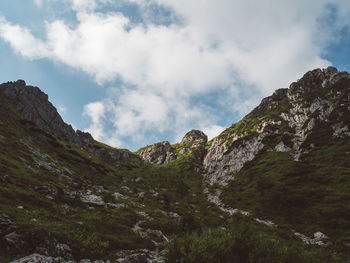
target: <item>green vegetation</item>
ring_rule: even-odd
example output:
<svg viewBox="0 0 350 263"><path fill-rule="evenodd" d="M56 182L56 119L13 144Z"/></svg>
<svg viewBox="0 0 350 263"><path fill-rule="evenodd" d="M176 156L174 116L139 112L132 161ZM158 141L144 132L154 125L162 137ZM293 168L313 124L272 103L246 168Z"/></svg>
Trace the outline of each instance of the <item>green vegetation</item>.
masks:
<svg viewBox="0 0 350 263"><path fill-rule="evenodd" d="M9 216L16 225L22 238L29 241L21 250L5 250L0 252L3 262L17 254L26 255L34 252L37 245L44 243L47 239L70 245L75 258L112 259L113 253L121 249L134 249L141 248L156 249L151 237L142 237L131 229L137 222L142 221L141 226L145 228L160 230L169 236L197 229L214 227L222 223L222 219L217 216L223 214L212 204L207 201L201 187L202 179L199 173L193 171L198 164L193 164L188 153L170 164L159 166L145 164L135 155L126 150L119 150L97 143L95 147L108 151L119 151L130 154L129 160L114 161L103 156L96 156L40 130L32 123L23 119L5 99L1 98L0 111L9 113L5 116L0 113L0 212ZM125 207L116 208L85 203L79 198L79 192L85 193L89 190L102 197L105 202L125 205ZM114 192L123 193L125 198L117 200L114 196ZM130 188L130 193L123 192L122 186ZM180 215L178 219L168 216L169 213ZM145 219L139 212L144 212L151 217ZM139 197L139 193L144 193L143 198Z"/></svg>
<svg viewBox="0 0 350 263"><path fill-rule="evenodd" d="M144 248L152 250L167 250L167 262L346 262L345 256L349 256L350 230L350 143L348 138L332 138L332 125L340 122L350 126L350 118L347 108L339 106L349 100L345 92L341 92L348 81L333 87L326 87L320 92L320 96L331 93L330 99L338 106L330 117L331 121L326 124L316 121L314 130L302 145L304 152L299 162L294 161L294 152L277 152L272 149L281 140L286 146L292 147L291 127L280 118L280 113L288 111L291 106L283 94L285 90L277 91L243 119L219 135L231 150L245 138L259 134L263 128L274 131L262 141L266 147L250 162L245 165L223 191L221 198L229 207L250 211L253 217L229 216L208 201L203 191L205 184L202 175L204 168L198 160L204 155L202 149L196 148L180 155L182 149L192 147L191 143L172 145L179 157L174 161L163 165L152 165L142 162L137 155L127 150L115 149L97 141L90 151L70 144L40 130L31 122L23 119L8 101L0 96L0 112L5 114L0 114L0 212L8 215L16 226L24 245L19 248L7 248L4 240L0 239L0 262L8 262L16 255L27 255L33 253L38 245L51 241L67 244L71 247L75 258L106 259L113 260L117 251ZM330 235L333 245L327 248L306 245L292 233L291 228L310 236L318 230ZM255 222L252 217L272 220L279 226L271 228ZM152 235L152 230L159 230L172 240L168 245L162 237ZM100 198L96 204L82 199L83 194ZM280 122L280 125L263 126L271 122ZM214 184L209 190L213 193L219 186ZM306 92L304 100L308 103L311 97ZM117 159L111 156L125 156ZM136 225L142 228L134 231Z"/></svg>
<svg viewBox="0 0 350 263"><path fill-rule="evenodd" d="M283 120L280 115L281 112L287 112L291 107L291 106L286 96L280 96L287 90L282 89L276 91L273 95L264 99L262 103L251 112L245 116L242 120L234 124L221 133L217 138L223 138L225 142L229 149L231 149L239 144L240 139L246 138L250 136L256 136L264 127L264 123L269 124L272 122L281 122L280 126L279 128L287 131L290 130L286 122L282 122ZM211 144L212 140L208 142L208 146ZM269 101L274 101L273 104L267 102Z"/></svg>
<svg viewBox="0 0 350 263"><path fill-rule="evenodd" d="M199 262L236 263L287 263L285 262L312 263L345 262L345 258L340 255L330 253L320 248L304 245L291 235L287 235L280 229L264 227L240 215L234 215L229 222L227 228L222 228L210 229L201 234L195 232L189 233L181 237L177 237L172 240L168 246L168 263L194 263Z"/></svg>
<svg viewBox="0 0 350 263"><path fill-rule="evenodd" d="M257 217L270 219L280 225L286 225L311 236L317 230L328 234L339 251L348 251L349 249L345 244L350 242L350 192L350 157L349 153L350 142L348 137L334 137L332 125L339 123L350 125L350 118L346 107L342 107L348 93L344 91L350 87L350 81L342 81L335 86L323 88L318 96L333 100L336 106L331 115L328 122L315 121L315 126L301 146L303 153L299 162L294 161L294 151L284 153L271 151L276 143L283 141L286 145L291 146L291 138L288 134L290 127L278 126L280 132L265 138L263 142L266 146L252 161L247 163L235 176L235 180L231 182L224 190L221 196L225 204L235 208L239 208L250 211ZM302 98L304 102L310 104L309 93L305 92ZM320 113L316 110L311 117L316 117Z"/></svg>

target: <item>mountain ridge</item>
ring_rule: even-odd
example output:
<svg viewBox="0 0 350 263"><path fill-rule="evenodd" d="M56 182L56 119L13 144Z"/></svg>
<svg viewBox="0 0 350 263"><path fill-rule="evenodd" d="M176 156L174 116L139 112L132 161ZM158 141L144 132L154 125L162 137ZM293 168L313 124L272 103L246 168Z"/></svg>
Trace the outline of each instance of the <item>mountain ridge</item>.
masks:
<svg viewBox="0 0 350 263"><path fill-rule="evenodd" d="M242 255L238 262L256 262L264 251L257 251L255 247L268 247L272 256L268 262L277 262L281 255L292 262L344 262L348 249L350 225L346 220L350 215L349 201L350 173L350 131L350 74L329 67L310 71L288 88L277 90L242 119L211 140L202 131L194 130L187 132L181 142L172 145L165 141L141 148L136 153L107 146L94 140L90 134L75 130L64 122L46 95L36 87L28 86L21 80L0 84L0 180L0 245L6 249L3 256L0 252L0 261L27 262L66 262L85 258L109 260L115 262L174 262L182 257L184 262L205 261L205 254L209 258L217 257L218 262L226 262L230 258ZM208 247L204 250L189 249L193 245L209 239L215 249ZM225 251L211 242L227 242L231 252ZM324 244L327 248L314 248L298 242L298 237L308 244ZM242 240L246 231L252 236L251 240ZM267 240L278 240L279 247ZM234 244L246 244L246 249ZM19 259L30 254L29 258Z"/></svg>

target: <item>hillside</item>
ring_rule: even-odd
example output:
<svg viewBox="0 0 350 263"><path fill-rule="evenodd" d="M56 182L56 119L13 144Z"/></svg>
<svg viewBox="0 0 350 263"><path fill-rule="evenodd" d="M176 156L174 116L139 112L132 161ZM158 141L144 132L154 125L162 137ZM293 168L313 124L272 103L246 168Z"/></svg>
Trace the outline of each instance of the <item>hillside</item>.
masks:
<svg viewBox="0 0 350 263"><path fill-rule="evenodd" d="M94 140L90 134L75 130L63 121L46 95L38 87L27 86L24 81L9 82L0 85L0 248L0 262L93 262L174 262L346 262L350 257L350 103L350 74L330 68L310 71L287 89L279 89L240 121L209 142L205 134L198 130L189 131L179 143L172 145L167 141L144 147L135 153L122 149L115 149Z"/></svg>

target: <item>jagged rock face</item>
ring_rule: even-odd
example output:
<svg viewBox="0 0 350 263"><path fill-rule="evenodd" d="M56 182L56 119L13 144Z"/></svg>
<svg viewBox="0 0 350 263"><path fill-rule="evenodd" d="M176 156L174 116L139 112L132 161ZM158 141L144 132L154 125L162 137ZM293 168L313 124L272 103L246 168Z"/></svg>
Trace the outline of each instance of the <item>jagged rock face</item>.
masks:
<svg viewBox="0 0 350 263"><path fill-rule="evenodd" d="M315 147L313 143L307 145L307 138L316 128L323 124L332 123L332 137L342 137L350 135L348 125L343 117L350 112L349 99L350 75L345 72L338 72L333 66L322 70L318 69L308 72L299 80L291 84L289 89L279 89L273 95L262 100L261 104L241 122L244 124L261 119L253 128L245 131L236 131L234 126L230 128L212 141L202 164L207 168L207 178L211 184L216 183L226 185L227 181L233 178L235 173L239 171L247 162L253 160L258 153L265 147L280 152L291 151L294 155L294 160L297 161L301 158L303 153L307 153L309 148ZM276 141L273 146L267 143L268 138L279 136L291 137L286 146L285 141ZM266 119L264 115L270 116Z"/></svg>
<svg viewBox="0 0 350 263"><path fill-rule="evenodd" d="M175 154L175 149L171 147L170 143L167 141L162 141L164 142L157 143L140 150L139 151L138 153L141 158L147 162L155 164L161 164L168 163L176 159L177 157L176 152Z"/></svg>
<svg viewBox="0 0 350 263"><path fill-rule="evenodd" d="M250 140L245 140L242 144L230 151L225 143L223 138L218 138L214 139L213 143L204 159L203 163L207 170L208 179L210 184L217 183L221 185L226 185L229 180L233 179L234 173L240 170L246 162L253 160L255 156L264 146L262 141L266 134L262 132L259 136L251 138Z"/></svg>
<svg viewBox="0 0 350 263"><path fill-rule="evenodd" d="M96 142L93 138L90 133L85 132L78 130L75 132L71 125L65 123L55 108L48 99L48 95L41 91L38 87L27 86L24 80L17 80L19 81L0 84L0 94L11 100L18 112L26 119L36 124L38 128L48 133L80 147L95 155L100 158L115 161L119 160L128 161L131 157L131 153L124 151L123 152L110 148L106 149L102 147L96 147Z"/></svg>
<svg viewBox="0 0 350 263"><path fill-rule="evenodd" d="M71 143L80 144L80 137L75 132L72 127L64 122L54 106L48 101L48 96L39 89L39 88L31 86L26 86L26 83L22 80L17 80L19 81L5 83L0 85L0 92L8 98L12 100L18 112L22 114L24 118L33 122L41 129L46 132L66 140Z"/></svg>

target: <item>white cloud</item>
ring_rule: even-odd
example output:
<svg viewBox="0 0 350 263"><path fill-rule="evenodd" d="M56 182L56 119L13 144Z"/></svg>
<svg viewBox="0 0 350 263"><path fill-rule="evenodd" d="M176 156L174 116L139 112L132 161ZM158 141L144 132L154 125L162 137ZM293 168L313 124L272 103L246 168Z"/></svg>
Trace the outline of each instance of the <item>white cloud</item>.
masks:
<svg viewBox="0 0 350 263"><path fill-rule="evenodd" d="M81 11L90 10L94 10L96 8L97 4L95 0L69 0L72 4L72 8L75 10Z"/></svg>
<svg viewBox="0 0 350 263"><path fill-rule="evenodd" d="M205 128L203 128L203 132L208 136L208 140L210 140L217 136L227 128L225 127L224 127L217 125L213 125Z"/></svg>
<svg viewBox="0 0 350 263"><path fill-rule="evenodd" d="M87 128L86 131L91 133L92 134L94 138L98 140L103 139L104 135L103 119L105 115L105 107L103 103L99 102L95 102L85 105L83 114L87 116L91 119L91 123L90 127Z"/></svg>
<svg viewBox="0 0 350 263"><path fill-rule="evenodd" d="M58 111L60 115L64 115L67 111L67 108L66 107L62 105L58 105L57 107L57 111Z"/></svg>
<svg viewBox="0 0 350 263"><path fill-rule="evenodd" d="M125 14L116 12L102 13L96 11L97 7L113 2L109 0L67 0L77 13L78 25L73 28L63 21L57 20L46 24L47 37L45 41L35 38L28 29L5 21L0 22L0 35L6 41L20 54L31 59L48 58L85 72L91 76L101 85L120 79L130 88L121 88L109 99L86 105L85 114L92 118L92 124L89 128L97 138L114 138L113 141L120 143L123 137L132 136L142 138L146 132L154 130L160 132L171 131L177 138L190 128L199 127L206 127L210 135L222 128L215 123L226 116L212 116L209 108L218 103L222 107L229 107L235 112L241 114L246 113L261 97L269 94L277 88L285 87L307 70L317 67L323 67L331 63L321 58L322 53L345 22L350 20L345 18L350 5L345 1L318 0L308 1L301 0L291 1L252 1L225 0L219 1L204 0L200 2L192 0L129 0L130 3L139 5L145 14L155 5L167 8L181 21L168 26L150 23L142 24L133 24ZM333 25L320 25L320 19L324 14L329 3L339 7L339 15L344 21L338 21ZM213 92L220 92L227 97L224 101L212 101L209 106L202 102L192 104L192 99ZM104 117L103 111L107 111L115 130L114 135L108 137L103 129L100 119Z"/></svg>
<svg viewBox="0 0 350 263"><path fill-rule="evenodd" d="M36 6L41 7L43 3L43 0L34 0L35 5L38 5Z"/></svg>
<svg viewBox="0 0 350 263"><path fill-rule="evenodd" d="M49 55L46 44L34 37L31 33L29 29L22 27L18 25L14 25L8 22L4 18L0 18L0 37L6 41L6 42L10 43L14 50L23 56L30 59L38 59L46 57Z"/></svg>

